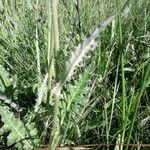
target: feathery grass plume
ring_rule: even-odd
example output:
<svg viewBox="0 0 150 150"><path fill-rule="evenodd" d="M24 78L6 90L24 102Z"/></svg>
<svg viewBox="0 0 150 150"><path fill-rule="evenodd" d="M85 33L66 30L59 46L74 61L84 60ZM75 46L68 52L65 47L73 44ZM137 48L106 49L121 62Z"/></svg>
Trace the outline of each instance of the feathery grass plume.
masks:
<svg viewBox="0 0 150 150"><path fill-rule="evenodd" d="M66 81L67 80L72 76L74 71L79 64L79 63L83 61L83 60L89 52L95 49L97 45L97 41L96 40L99 36L99 34L105 30L108 25L119 15L126 16L129 11L130 10L128 5L127 4L123 7L122 11L114 14L101 23L99 25L89 36L84 39L82 43L80 43L74 51L74 53L73 51L69 60L66 64L66 73L64 74L64 78L59 82L54 87L52 91L55 95L59 96L61 92L61 90Z"/></svg>
<svg viewBox="0 0 150 150"><path fill-rule="evenodd" d="M124 16L126 8L125 9L123 8L124 9L120 12L116 13L108 18L104 22L100 23L99 27L94 30L89 37L85 38L82 43L80 43L77 47L74 52L73 51L69 60L66 64L66 71L64 74L64 76L60 82L58 82L52 91L56 98L55 102L54 103L54 123L52 128L51 139L51 147L55 149L58 143L59 139L59 127L58 122L59 122L58 118L59 110L58 108L59 104L59 100L62 88L67 80L72 76L74 71L79 64L79 63L83 61L83 60L89 52L95 49L97 45L97 41L96 40L99 36L100 33L105 30L108 25L119 15L120 15Z"/></svg>

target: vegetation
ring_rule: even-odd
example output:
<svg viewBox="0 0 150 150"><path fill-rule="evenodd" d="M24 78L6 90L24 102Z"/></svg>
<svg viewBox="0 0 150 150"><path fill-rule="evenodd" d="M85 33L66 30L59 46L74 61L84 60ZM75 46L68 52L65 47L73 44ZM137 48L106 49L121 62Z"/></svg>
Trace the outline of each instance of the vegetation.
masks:
<svg viewBox="0 0 150 150"><path fill-rule="evenodd" d="M150 86L150 1L146 0L81 0L61 0L57 2L56 0L48 0L44 1L36 0L0 0L0 149L15 149L24 150L35 149L43 145L50 145L51 149L55 150L58 145L70 145L102 143L109 144L127 144L131 143L138 144L148 144L150 140ZM115 149L123 150L124 149L128 150L130 147L116 146ZM112 147L105 147L109 150Z"/></svg>

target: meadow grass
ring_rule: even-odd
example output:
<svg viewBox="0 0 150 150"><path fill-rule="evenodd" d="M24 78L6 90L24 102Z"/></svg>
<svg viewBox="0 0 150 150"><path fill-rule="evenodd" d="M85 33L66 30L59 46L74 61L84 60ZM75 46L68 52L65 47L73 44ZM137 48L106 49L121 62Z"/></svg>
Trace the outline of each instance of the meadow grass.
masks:
<svg viewBox="0 0 150 150"><path fill-rule="evenodd" d="M52 0L43 1L37 0L0 0L0 67L4 67L0 71L0 98L1 110L6 109L10 110L3 115L0 124L1 128L0 132L1 136L0 143L1 147L6 147L11 146L3 125L7 123L5 118L16 111L12 108L13 103L22 109L18 122L23 121L20 124L28 125L36 129L38 142L33 141L33 145L36 147L47 144L51 144L51 149L55 149L59 145L104 143L107 144L115 143L122 144L130 143L139 144L149 144L150 138L149 121L150 123L150 97L149 93L150 73L150 9L150 2L146 0L113 0L92 0L81 1L80 6L71 0L62 0L58 1ZM28 137L31 129L26 127L23 132L28 132ZM26 140L27 145L32 145L30 141ZM26 136L20 130L21 137ZM124 150L123 145L117 149ZM130 149L126 145L125 150ZM126 8L129 9L126 15ZM1 96L5 94L5 99ZM4 100L8 98L9 102ZM12 117L12 122L15 122ZM139 147L136 149L143 149Z"/></svg>

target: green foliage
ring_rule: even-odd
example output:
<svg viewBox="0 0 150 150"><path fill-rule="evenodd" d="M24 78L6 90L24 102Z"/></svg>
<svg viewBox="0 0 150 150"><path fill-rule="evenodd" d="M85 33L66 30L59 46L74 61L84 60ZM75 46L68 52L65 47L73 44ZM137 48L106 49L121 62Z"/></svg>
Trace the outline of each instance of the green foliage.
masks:
<svg viewBox="0 0 150 150"><path fill-rule="evenodd" d="M12 85L12 81L13 79L9 77L10 75L0 63L0 93L4 93L7 87L8 87Z"/></svg>
<svg viewBox="0 0 150 150"><path fill-rule="evenodd" d="M13 112L10 111L8 107L4 106L0 106L1 115L1 119L4 124L3 125L0 130L0 133L1 135L8 131L10 132L7 138L7 143L9 147L11 145L15 143L17 144L14 146L18 147L19 150L23 150L22 149L26 150L35 148L38 144L39 140L38 142L37 130L34 123L28 124L26 124L22 121L14 116Z"/></svg>
<svg viewBox="0 0 150 150"><path fill-rule="evenodd" d="M0 121L1 133L5 137L0 140L0 145L8 146L13 144L20 149L30 149L37 146L37 143L48 144L52 130L54 104L56 91L60 94L57 100L59 107L56 116L58 120L57 124L60 128L61 139L59 144L69 144L72 142L76 144L89 143L137 143L149 143L149 123L150 105L149 86L150 82L149 77L148 70L150 62L150 38L149 34L150 24L150 1L146 0L115 0L116 1L108 0L88 0L82 1L80 9L77 9L73 0L62 0L58 1L58 15L60 38L59 37L60 48L58 52L53 49L54 43L57 49L58 43L53 41L55 33L51 19L52 17L50 4L50 0L44 1L36 0L0 0L0 113L1 120ZM126 2L132 5L129 14L125 16L121 15L115 19L106 19L117 11L120 11ZM19 119L14 117L14 104L20 108L24 108ZM93 36L94 29L104 31ZM92 44L88 41L93 41L95 51L91 51ZM102 22L103 29L98 26ZM61 89L55 91L57 86ZM105 22L102 20L107 20L109 25ZM95 64L94 67L88 64ZM3 133L11 132L8 135ZM119 2L117 7L116 5L117 1Z"/></svg>
<svg viewBox="0 0 150 150"><path fill-rule="evenodd" d="M69 132L72 132L71 136L74 135L79 135L77 136L79 139L81 133L78 133L81 131L77 130L73 130L76 128L76 129L80 127L79 123L82 124L85 118L88 114L90 110L90 105L91 107L92 103L90 100L88 92L89 93L90 91L90 83L89 81L91 80L90 77L92 74L94 70L93 65L89 65L79 77L80 78L76 81L75 81L74 85L69 84L67 86L69 90L66 94L66 98L61 101L60 115L61 119L60 120L60 125L62 126L62 130L65 131L66 134L63 135L63 142L68 140L72 137L68 137L70 135ZM67 137L65 137L66 135ZM67 144L66 142L65 144Z"/></svg>

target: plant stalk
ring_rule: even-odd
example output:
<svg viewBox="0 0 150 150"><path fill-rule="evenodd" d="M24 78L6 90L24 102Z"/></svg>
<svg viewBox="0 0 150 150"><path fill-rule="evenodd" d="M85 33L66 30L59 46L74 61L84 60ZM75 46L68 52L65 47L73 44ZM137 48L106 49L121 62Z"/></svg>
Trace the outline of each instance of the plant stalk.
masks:
<svg viewBox="0 0 150 150"><path fill-rule="evenodd" d="M50 145L51 150L55 150L57 148L59 140L59 134L60 130L59 123L59 99L61 91L61 88L58 95L55 95L54 107L53 118L52 130L51 135L50 141L51 147ZM51 4L52 18L52 29L53 33L52 38L54 41L54 57L56 56L58 51L59 51L59 30L58 23L57 6L57 0L51 0Z"/></svg>

